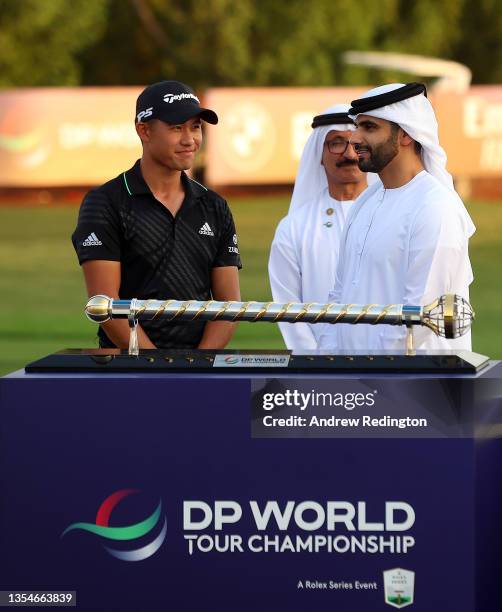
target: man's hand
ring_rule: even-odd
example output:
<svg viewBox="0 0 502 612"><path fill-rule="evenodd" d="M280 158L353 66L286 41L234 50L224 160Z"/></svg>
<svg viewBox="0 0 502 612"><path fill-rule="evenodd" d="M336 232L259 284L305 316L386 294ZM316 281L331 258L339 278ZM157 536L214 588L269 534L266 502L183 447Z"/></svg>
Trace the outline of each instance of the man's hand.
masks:
<svg viewBox="0 0 502 612"><path fill-rule="evenodd" d="M240 301L241 298L240 293L238 269L234 266L212 268L211 285L212 299L220 301ZM211 321L206 323L201 341L198 348L203 349L219 349L224 348L228 344L236 328L237 323L222 321Z"/></svg>
<svg viewBox="0 0 502 612"><path fill-rule="evenodd" d="M121 263L116 261L96 260L83 262L82 267L89 297L100 294L115 299L119 299L119 292L121 277ZM128 348L130 331L128 322L125 320L114 319L103 323L102 326L108 337L118 348ZM146 349L152 349L157 348L150 340L143 329L138 324L137 328L139 347Z"/></svg>

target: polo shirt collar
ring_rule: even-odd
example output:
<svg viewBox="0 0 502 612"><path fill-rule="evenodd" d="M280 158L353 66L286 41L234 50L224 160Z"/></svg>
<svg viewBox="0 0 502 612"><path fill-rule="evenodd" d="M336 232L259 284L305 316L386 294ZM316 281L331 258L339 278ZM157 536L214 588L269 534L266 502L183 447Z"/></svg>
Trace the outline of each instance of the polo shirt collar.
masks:
<svg viewBox="0 0 502 612"><path fill-rule="evenodd" d="M122 177L127 191L131 196L142 195L153 195L149 187L144 179L141 171L140 160L137 160L133 167L123 173ZM204 186L189 178L184 171L181 172L181 178L185 193L188 198L198 198L208 191Z"/></svg>
<svg viewBox="0 0 502 612"><path fill-rule="evenodd" d="M137 160L132 168L123 173L122 177L127 191L131 196L136 195L140 195L151 194L151 191L144 179L142 175L140 164L140 160Z"/></svg>

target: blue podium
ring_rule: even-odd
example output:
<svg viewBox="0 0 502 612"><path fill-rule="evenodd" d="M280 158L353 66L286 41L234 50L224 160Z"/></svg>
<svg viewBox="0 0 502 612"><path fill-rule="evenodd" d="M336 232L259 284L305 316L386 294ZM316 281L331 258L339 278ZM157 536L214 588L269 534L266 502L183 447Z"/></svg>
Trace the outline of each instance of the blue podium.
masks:
<svg viewBox="0 0 502 612"><path fill-rule="evenodd" d="M87 611L305 611L375 612L406 608L417 611L494 612L502 610L502 596L498 584L502 571L502 366L493 362L479 374L463 376L400 375L222 374L14 374L0 380L0 532L1 544L0 591L76 591L76 608Z"/></svg>

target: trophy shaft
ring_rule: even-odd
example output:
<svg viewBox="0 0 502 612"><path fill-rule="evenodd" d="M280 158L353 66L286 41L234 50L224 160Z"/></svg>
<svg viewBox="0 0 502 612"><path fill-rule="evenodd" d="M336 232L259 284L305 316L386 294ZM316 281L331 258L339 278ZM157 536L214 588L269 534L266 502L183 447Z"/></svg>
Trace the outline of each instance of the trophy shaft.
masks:
<svg viewBox="0 0 502 612"><path fill-rule="evenodd" d="M103 323L103 318L128 318L132 313L138 321L158 319L184 321L204 320L241 321L255 322L260 321L269 322L344 323L364 323L375 324L382 323L398 325L403 323L402 305L381 306L374 304L365 305L345 304L292 303L256 302L240 302L161 300L112 300L104 301L105 296L99 296L100 300L96 303L96 297L90 300L86 309L87 316L94 321Z"/></svg>
<svg viewBox="0 0 502 612"><path fill-rule="evenodd" d="M127 319L138 322L159 319L170 321L188 322L197 320L210 321L286 322L293 323L302 322L314 324L319 323L371 324L402 325L410 326L419 325L427 326L438 335L448 338L459 337L468 331L474 318L474 314L468 302L460 296L452 295L442 296L426 307L400 304L380 305L337 304L256 302L176 300L114 300L106 296L99 295L90 299L85 309L88 318L100 324L111 318Z"/></svg>

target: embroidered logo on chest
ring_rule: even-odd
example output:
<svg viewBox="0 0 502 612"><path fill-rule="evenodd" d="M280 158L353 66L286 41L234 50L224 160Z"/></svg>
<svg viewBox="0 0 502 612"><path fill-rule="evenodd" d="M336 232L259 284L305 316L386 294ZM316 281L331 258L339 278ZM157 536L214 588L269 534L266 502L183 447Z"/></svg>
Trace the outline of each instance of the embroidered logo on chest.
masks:
<svg viewBox="0 0 502 612"><path fill-rule="evenodd" d="M199 229L199 234L203 235L212 236L214 237L214 233L213 231L207 222L205 222L203 226Z"/></svg>

